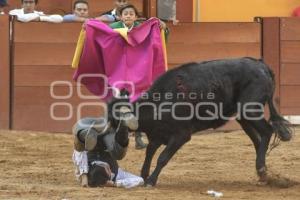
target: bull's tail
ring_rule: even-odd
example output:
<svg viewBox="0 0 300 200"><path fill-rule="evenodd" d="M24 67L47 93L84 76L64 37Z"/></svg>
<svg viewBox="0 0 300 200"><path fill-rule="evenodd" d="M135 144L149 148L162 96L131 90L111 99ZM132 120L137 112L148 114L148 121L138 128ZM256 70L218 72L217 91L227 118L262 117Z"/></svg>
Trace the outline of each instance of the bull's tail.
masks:
<svg viewBox="0 0 300 200"><path fill-rule="evenodd" d="M272 99L269 99L268 103L270 112L270 117L269 121L273 129L275 134L279 137L281 141L290 141L292 137L293 133L293 132L291 128L291 124L280 115L275 108Z"/></svg>
<svg viewBox="0 0 300 200"><path fill-rule="evenodd" d="M275 80L273 72L269 69L269 71L273 81L273 89L271 97L268 100L269 109L270 113L270 117L269 121L273 129L276 136L280 138L281 141L290 141L292 137L293 133L293 131L291 127L291 124L280 115L277 111L275 107L273 102L273 98L275 87Z"/></svg>

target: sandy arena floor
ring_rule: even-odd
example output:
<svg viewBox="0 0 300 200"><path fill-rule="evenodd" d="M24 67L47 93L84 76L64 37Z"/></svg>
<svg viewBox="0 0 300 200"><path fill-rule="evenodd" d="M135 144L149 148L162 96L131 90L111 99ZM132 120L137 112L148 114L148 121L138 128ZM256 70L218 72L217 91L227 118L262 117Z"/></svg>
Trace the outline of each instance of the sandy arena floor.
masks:
<svg viewBox="0 0 300 200"><path fill-rule="evenodd" d="M265 186L257 185L257 179L255 169L255 155L253 145L245 134L240 131L228 133L213 133L193 136L192 140L177 153L161 173L156 188L146 188L142 187L128 190L117 188L81 188L74 179L71 159L72 149L72 136L68 134L55 134L34 132L12 131L0 131L0 199L106 199L148 200L153 199L165 200L176 199L186 200L205 199L214 199L205 193L210 189L223 192L224 196L219 199L227 199L234 200L238 199L265 200L300 200L300 138L296 136L300 134L299 128L292 142L282 144L267 157L267 162L271 176L270 184ZM144 158L144 150L134 150L134 140L131 138L130 148L126 158L120 162L120 166L138 175ZM156 164L156 156L152 165Z"/></svg>

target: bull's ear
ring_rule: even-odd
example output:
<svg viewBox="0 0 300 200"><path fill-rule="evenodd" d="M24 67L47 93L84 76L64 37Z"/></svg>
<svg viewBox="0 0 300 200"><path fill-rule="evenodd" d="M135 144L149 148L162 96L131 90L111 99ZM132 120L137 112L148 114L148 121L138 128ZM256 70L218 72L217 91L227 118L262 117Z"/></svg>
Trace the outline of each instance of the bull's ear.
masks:
<svg viewBox="0 0 300 200"><path fill-rule="evenodd" d="M129 97L129 92L124 88L123 88L120 93L120 96L123 97Z"/></svg>

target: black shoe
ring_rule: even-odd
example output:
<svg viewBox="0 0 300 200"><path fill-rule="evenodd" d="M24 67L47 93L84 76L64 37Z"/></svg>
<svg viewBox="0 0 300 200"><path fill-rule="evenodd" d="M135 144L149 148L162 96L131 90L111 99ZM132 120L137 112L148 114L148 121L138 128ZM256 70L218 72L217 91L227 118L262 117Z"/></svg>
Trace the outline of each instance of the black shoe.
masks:
<svg viewBox="0 0 300 200"><path fill-rule="evenodd" d="M90 151L94 149L97 143L97 132L94 128L90 128L87 133L85 137L85 149L88 151Z"/></svg>

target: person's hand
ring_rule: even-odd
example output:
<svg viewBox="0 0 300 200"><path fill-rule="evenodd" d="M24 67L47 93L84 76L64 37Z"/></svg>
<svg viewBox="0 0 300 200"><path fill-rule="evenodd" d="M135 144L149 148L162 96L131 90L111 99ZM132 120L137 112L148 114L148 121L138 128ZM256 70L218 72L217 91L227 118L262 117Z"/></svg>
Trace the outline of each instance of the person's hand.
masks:
<svg viewBox="0 0 300 200"><path fill-rule="evenodd" d="M179 24L179 20L175 19L172 20L174 26L178 25Z"/></svg>
<svg viewBox="0 0 300 200"><path fill-rule="evenodd" d="M116 15L116 17L115 15L116 21L120 21L121 20L120 16Z"/></svg>
<svg viewBox="0 0 300 200"><path fill-rule="evenodd" d="M90 19L86 19L82 25L82 29L85 30L86 30L86 25L89 20Z"/></svg>
<svg viewBox="0 0 300 200"><path fill-rule="evenodd" d="M110 180L106 182L105 186L108 187L116 187L116 184L112 181Z"/></svg>
<svg viewBox="0 0 300 200"><path fill-rule="evenodd" d="M89 20L89 18L85 18L83 21L84 24L88 22Z"/></svg>
<svg viewBox="0 0 300 200"><path fill-rule="evenodd" d="M160 28L162 29L166 29L167 28L166 23L159 19L160 23Z"/></svg>
<svg viewBox="0 0 300 200"><path fill-rule="evenodd" d="M115 20L119 21L119 19L117 18L115 18L111 15L104 15L96 17L95 18L95 19L101 22L111 23L115 22Z"/></svg>

